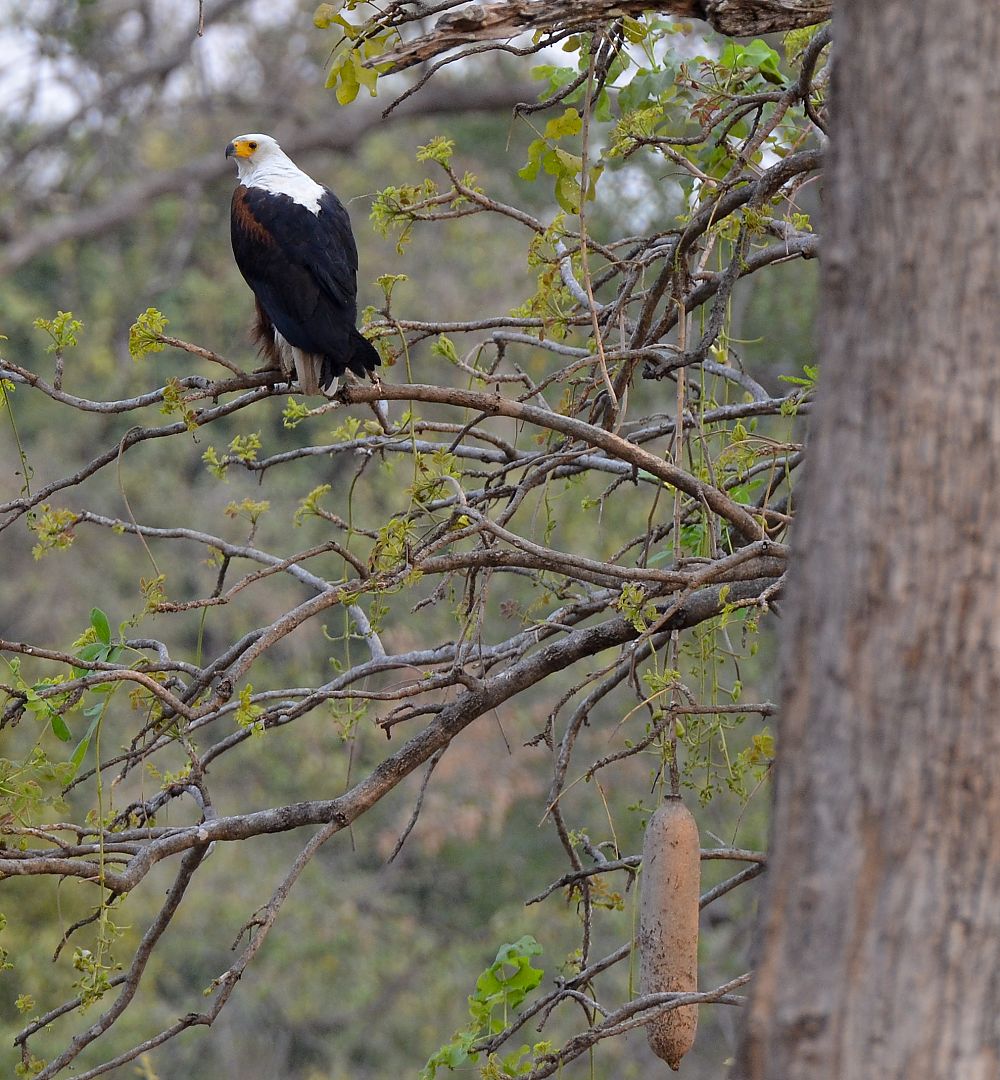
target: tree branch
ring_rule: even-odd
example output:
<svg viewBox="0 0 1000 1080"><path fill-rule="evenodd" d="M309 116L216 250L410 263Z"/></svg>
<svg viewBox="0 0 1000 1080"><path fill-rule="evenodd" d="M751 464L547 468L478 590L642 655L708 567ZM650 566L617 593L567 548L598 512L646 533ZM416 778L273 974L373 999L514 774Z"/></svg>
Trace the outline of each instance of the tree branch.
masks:
<svg viewBox="0 0 1000 1080"><path fill-rule="evenodd" d="M528 31L541 31L555 37L626 16L637 18L651 10L650 0L559 0L542 4L532 0L502 0L493 4L467 3L457 0L437 7L454 9L439 17L431 30L369 61L369 67L387 65L390 72L400 72L462 45L504 41ZM728 36L746 36L791 30L816 24L830 17L832 0L662 0L651 9L676 17L704 19L718 32ZM399 28L426 16L422 5L413 5L412 12L399 4L391 6L389 18L377 20L378 29Z"/></svg>

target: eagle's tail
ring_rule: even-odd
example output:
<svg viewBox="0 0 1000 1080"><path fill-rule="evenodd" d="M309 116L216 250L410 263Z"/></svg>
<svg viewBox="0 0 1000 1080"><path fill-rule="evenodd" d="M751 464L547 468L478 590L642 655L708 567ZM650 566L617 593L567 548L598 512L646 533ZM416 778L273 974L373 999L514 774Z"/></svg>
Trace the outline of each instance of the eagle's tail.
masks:
<svg viewBox="0 0 1000 1080"><path fill-rule="evenodd" d="M330 355L324 356L320 386L326 390L339 375L349 370L359 376L363 376L381 364L380 356L372 344L355 328L351 328L347 354L335 357Z"/></svg>

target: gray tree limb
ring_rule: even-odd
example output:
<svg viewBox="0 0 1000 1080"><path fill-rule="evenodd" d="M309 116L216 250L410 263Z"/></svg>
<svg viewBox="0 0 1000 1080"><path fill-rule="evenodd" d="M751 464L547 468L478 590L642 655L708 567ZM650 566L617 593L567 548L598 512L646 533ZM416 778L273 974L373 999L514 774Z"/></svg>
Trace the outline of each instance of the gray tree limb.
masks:
<svg viewBox="0 0 1000 1080"><path fill-rule="evenodd" d="M669 0L656 4L643 0L559 0L553 3L538 3L533 0L500 0L496 3L462 5L459 0L448 6L454 9L440 16L430 31L371 61L371 66L387 64L392 72L404 70L459 46L505 40L526 31L547 31L560 35L626 15L637 17L651 10L681 17L705 20L717 31L728 36L745 36L796 29L816 24L830 17L832 6L831 0ZM423 5L413 5L413 11L393 8L386 22L396 28L426 15Z"/></svg>

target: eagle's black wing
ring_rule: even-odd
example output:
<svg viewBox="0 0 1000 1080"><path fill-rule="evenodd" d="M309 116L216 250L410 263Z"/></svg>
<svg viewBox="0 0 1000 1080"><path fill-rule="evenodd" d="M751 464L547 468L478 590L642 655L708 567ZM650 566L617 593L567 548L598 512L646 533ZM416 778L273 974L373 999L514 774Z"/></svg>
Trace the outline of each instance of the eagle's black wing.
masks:
<svg viewBox="0 0 1000 1080"><path fill-rule="evenodd" d="M307 352L339 358L348 366L358 346L356 329L357 251L347 211L333 193L325 189L317 213L284 195L240 184L234 193L232 207L232 243L237 265L275 327L289 343Z"/></svg>

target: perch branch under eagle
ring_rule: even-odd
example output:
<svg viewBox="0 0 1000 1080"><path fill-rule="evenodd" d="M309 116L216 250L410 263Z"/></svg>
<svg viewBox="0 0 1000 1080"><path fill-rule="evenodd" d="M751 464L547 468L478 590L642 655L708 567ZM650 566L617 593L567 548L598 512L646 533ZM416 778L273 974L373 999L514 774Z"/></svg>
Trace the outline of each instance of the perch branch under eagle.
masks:
<svg viewBox="0 0 1000 1080"><path fill-rule="evenodd" d="M268 365L290 378L295 374L302 394L334 393L338 377L348 369L361 377L381 363L377 351L356 328L358 255L348 213L334 193L302 172L268 134L247 134L228 143L225 156L235 158L239 182L232 199L231 227L232 245L237 265L256 297L256 317L253 334Z"/></svg>

